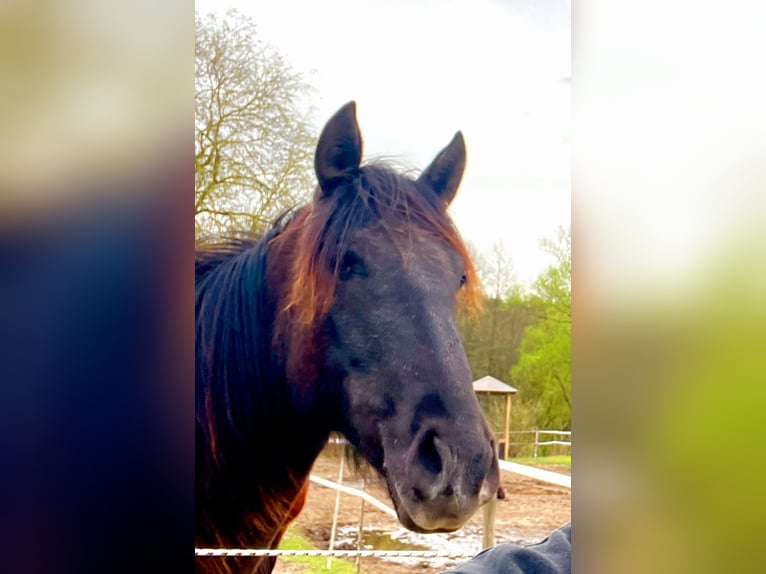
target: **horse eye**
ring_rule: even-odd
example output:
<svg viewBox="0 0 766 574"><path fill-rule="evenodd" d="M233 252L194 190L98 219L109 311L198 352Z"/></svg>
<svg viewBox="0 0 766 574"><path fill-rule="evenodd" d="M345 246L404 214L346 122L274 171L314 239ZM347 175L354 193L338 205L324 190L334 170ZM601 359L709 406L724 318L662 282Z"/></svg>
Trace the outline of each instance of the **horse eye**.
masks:
<svg viewBox="0 0 766 574"><path fill-rule="evenodd" d="M350 251L345 253L341 262L339 270L339 279L343 281L350 279L353 277L367 277L367 269L362 259L356 254Z"/></svg>
<svg viewBox="0 0 766 574"><path fill-rule="evenodd" d="M460 287L464 286L466 284L467 278L465 274L464 273L461 277L460 282Z"/></svg>

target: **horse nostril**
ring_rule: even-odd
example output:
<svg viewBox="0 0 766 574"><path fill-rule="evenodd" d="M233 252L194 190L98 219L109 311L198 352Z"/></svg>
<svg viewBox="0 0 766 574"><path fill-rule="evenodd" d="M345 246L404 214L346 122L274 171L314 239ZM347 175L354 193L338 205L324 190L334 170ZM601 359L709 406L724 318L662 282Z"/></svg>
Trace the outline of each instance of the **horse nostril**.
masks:
<svg viewBox="0 0 766 574"><path fill-rule="evenodd" d="M438 439L435 431L431 430L426 433L422 439L418 449L417 455L418 461L425 470L434 475L439 475L442 471L443 466L441 457L438 451L436 443Z"/></svg>
<svg viewBox="0 0 766 574"><path fill-rule="evenodd" d="M414 486L413 490L413 494L416 500L421 502L425 500L426 500L426 496L424 492L419 488Z"/></svg>

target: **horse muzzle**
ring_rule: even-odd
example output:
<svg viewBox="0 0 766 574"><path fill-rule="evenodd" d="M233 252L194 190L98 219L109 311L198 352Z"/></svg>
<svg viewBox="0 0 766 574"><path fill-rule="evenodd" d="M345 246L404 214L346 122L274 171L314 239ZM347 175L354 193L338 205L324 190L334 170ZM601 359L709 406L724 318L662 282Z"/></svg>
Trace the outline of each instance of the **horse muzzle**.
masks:
<svg viewBox="0 0 766 574"><path fill-rule="evenodd" d="M395 481L393 485L389 482L389 488L401 523L411 530L419 532L449 532L459 529L484 504L496 494L499 481L499 468L490 442L484 438L471 442L451 443L433 428L425 428L419 432L407 453L403 480Z"/></svg>

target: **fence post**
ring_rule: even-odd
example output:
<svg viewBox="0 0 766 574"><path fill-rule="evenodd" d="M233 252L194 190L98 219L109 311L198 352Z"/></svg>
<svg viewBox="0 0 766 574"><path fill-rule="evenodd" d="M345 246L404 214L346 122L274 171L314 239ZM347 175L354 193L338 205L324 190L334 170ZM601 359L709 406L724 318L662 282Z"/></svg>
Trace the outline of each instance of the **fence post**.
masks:
<svg viewBox="0 0 766 574"><path fill-rule="evenodd" d="M509 457L510 435L509 434L511 414L511 395L507 393L506 398L506 405L504 427L504 446L503 459L507 460Z"/></svg>
<svg viewBox="0 0 766 574"><path fill-rule="evenodd" d="M361 550L363 545L364 528L365 506L365 500L363 497L361 501L359 526L357 542L357 550ZM357 554L355 565L356 569L356 574L361 574L361 554ZM366 493L366 475L363 479L363 489Z"/></svg>
<svg viewBox="0 0 766 574"><path fill-rule="evenodd" d="M341 492L338 488L336 491L336 497L331 529L329 545L329 549L330 551L334 550L334 545L336 534L338 518L340 499ZM341 454L338 476L338 485L342 484L345 458L346 445L344 443ZM327 557L326 567L329 571L331 567L332 561L332 554Z"/></svg>
<svg viewBox="0 0 766 574"><path fill-rule="evenodd" d="M483 530L482 535L483 539L482 543L483 545L482 549L493 547L495 546L495 525L497 501L497 492L495 492L490 500L483 506ZM496 457L499 455L499 447L498 443L495 443ZM506 444L506 450L508 447Z"/></svg>
<svg viewBox="0 0 766 574"><path fill-rule="evenodd" d="M539 429L535 429L535 433L534 454L534 458L538 458L538 453L539 433Z"/></svg>

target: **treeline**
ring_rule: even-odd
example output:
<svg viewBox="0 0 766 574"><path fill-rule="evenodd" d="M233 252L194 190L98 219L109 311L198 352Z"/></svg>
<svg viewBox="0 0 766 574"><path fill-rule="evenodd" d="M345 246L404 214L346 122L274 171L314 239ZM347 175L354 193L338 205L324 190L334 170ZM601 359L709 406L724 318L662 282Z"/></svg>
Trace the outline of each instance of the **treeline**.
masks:
<svg viewBox="0 0 766 574"><path fill-rule="evenodd" d="M559 228L555 236L541 240L539 247L551 257L551 264L543 271L530 288L524 289L513 275L512 260L502 245L495 245L489 254L473 253L484 286L485 300L479 314L461 316L459 324L465 347L475 379L490 375L519 389L513 400L511 430L547 429L571 430L571 234L569 229ZM480 400L493 429L499 433L503 428L505 401L498 397L480 396Z"/></svg>

